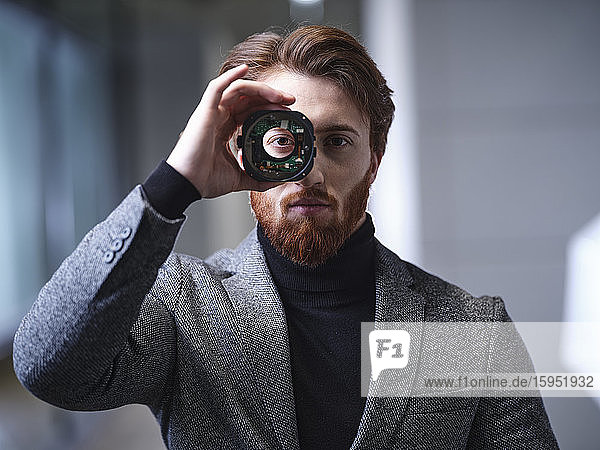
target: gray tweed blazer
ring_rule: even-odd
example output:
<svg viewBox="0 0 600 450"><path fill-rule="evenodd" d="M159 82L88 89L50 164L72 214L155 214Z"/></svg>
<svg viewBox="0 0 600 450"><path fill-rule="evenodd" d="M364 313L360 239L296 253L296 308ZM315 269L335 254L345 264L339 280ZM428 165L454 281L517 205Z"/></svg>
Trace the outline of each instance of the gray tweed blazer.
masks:
<svg viewBox="0 0 600 450"><path fill-rule="evenodd" d="M76 410L103 410L133 403L148 404L160 425L165 445L172 449L299 449L287 333L284 311L254 231L234 250L222 250L206 260L171 253L184 219L168 220L158 214L148 203L140 186L134 189L109 217L91 230L44 287L14 337L14 368L19 379L35 396L59 407ZM368 397L352 449L553 449L558 447L540 398L396 398ZM376 321L509 321L501 299L494 297L475 298L464 291L401 260L377 242L376 291Z"/></svg>

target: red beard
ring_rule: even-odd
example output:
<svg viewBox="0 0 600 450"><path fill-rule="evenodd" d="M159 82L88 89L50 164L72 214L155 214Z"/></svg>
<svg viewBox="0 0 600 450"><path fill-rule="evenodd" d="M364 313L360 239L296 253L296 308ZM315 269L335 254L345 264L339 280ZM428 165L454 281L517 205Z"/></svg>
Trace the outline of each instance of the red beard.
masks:
<svg viewBox="0 0 600 450"><path fill-rule="evenodd" d="M274 248L284 256L296 263L312 267L318 266L337 253L365 212L369 195L370 181L370 172L368 169L365 175L349 193L344 202L345 210L340 214L338 201L328 193L313 187L305 189L299 192L284 197L280 206L283 219L277 220L273 212L278 206L269 200L264 193L252 191L250 195L251 205L255 215ZM325 223L319 217L307 216L293 221L286 219L285 213L293 202L309 197L319 199L327 202L336 214L334 219Z"/></svg>

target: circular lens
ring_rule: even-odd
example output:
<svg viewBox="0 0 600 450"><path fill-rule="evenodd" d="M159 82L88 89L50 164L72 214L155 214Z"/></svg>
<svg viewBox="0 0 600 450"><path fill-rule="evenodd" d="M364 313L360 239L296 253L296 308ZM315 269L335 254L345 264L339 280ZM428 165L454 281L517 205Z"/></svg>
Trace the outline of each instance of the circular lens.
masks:
<svg viewBox="0 0 600 450"><path fill-rule="evenodd" d="M287 157L294 152L296 145L294 135L289 130L282 128L271 128L263 135L263 148L267 154L275 158L283 158Z"/></svg>
<svg viewBox="0 0 600 450"><path fill-rule="evenodd" d="M285 110L276 110L272 111L258 111L249 116L244 122L242 129L242 135L237 137L237 145L242 151L242 161L245 171L251 176L262 181L293 181L303 178L312 168L315 151L314 144L314 135L312 123L301 112Z"/></svg>

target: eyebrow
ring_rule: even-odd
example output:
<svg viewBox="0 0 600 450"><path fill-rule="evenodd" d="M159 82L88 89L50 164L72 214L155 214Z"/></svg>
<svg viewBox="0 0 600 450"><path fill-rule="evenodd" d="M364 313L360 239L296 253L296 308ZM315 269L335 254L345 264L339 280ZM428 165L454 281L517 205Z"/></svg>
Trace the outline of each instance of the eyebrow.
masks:
<svg viewBox="0 0 600 450"><path fill-rule="evenodd" d="M343 131L350 132L356 135L356 136L360 136L359 132L353 127L349 125L343 124L325 124L315 129L315 134L319 134L326 133L334 131Z"/></svg>

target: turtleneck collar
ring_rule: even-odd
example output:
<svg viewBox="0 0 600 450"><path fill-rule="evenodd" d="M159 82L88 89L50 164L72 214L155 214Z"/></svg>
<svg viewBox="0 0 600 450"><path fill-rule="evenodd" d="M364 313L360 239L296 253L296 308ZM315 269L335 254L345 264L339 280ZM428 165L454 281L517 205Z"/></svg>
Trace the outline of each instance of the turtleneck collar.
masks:
<svg viewBox="0 0 600 450"><path fill-rule="evenodd" d="M277 287L295 291L314 292L325 292L364 286L372 284L374 277L375 251L374 226L371 217L367 213L365 222L344 243L338 252L322 264L313 268L295 263L282 255L272 246L262 227L258 223L257 230L258 239L263 249L270 270Z"/></svg>

